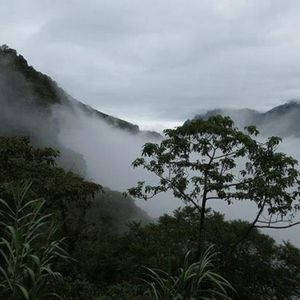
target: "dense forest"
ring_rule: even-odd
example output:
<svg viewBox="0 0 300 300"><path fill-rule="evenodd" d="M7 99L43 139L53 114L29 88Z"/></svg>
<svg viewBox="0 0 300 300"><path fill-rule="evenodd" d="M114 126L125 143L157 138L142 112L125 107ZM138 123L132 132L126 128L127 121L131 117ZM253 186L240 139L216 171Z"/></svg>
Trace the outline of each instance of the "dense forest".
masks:
<svg viewBox="0 0 300 300"><path fill-rule="evenodd" d="M297 299L300 295L300 250L289 242L278 243L271 237L261 232L261 228L287 228L298 225L295 217L299 209L300 174L297 160L277 150L282 140L274 136L265 139L253 125L242 130L237 127L230 117L211 115L189 121L177 128L164 130L164 136L152 132L142 133L137 126L94 110L67 95L52 79L30 67L25 59L7 46L0 48L0 103L3 108L0 113L0 291L1 299L104 299ZM75 113L92 114L118 130L152 139L143 146L141 153L132 163L134 168L141 168L157 181L142 179L126 191L113 191L88 177L84 157L61 143L57 137L61 124L52 118L53 106ZM168 192L169 197L180 199L182 206L170 214L165 214L154 220L135 204ZM210 201L220 201L230 205L239 201L253 204L257 213L253 221L229 220L225 215L210 208Z"/></svg>

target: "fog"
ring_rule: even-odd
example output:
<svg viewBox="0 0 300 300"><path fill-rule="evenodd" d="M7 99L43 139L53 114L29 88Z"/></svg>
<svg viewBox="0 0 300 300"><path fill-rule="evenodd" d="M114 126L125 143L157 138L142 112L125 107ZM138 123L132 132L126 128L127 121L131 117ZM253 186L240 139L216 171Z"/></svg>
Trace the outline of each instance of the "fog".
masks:
<svg viewBox="0 0 300 300"><path fill-rule="evenodd" d="M281 115L274 118L269 117L263 120L258 126L259 131L261 132L260 137L261 141L265 141L270 136L274 135L282 137L282 142L278 147L277 151L285 153L292 156L300 162L300 139L295 130L298 125L298 116L294 110L290 112L281 114ZM232 205L228 205L221 201L213 202L211 206L214 209L224 213L227 219L242 219L250 221L253 221L256 215L257 209L256 205L248 201L244 201L236 202ZM262 229L262 231L274 237L278 242L285 241L290 241L294 244L300 247L300 234L299 236L300 225L286 229ZM243 128L248 125L255 123L255 119L259 113L254 111L246 110L231 111L229 110L221 110L222 115L230 115L231 117L239 128ZM300 221L300 214L298 213L294 220L295 222ZM298 164L298 169L300 169L300 164Z"/></svg>
<svg viewBox="0 0 300 300"><path fill-rule="evenodd" d="M97 117L87 116L78 109L74 107L74 111L64 109L60 106L53 109L53 115L60 123L60 129L58 137L61 144L83 155L87 166L87 178L111 189L126 192L128 188L135 186L138 181L145 181L152 184L156 182L156 178L144 170L139 168L135 169L132 166L132 161L141 155L142 146L147 142L161 142L156 138L151 138L145 133L133 134L124 130L117 129L108 124ZM158 196L148 201L140 200L136 200L136 204L145 210L151 217L155 218L159 217L162 213L170 213L182 203L178 199L173 199L171 193Z"/></svg>
<svg viewBox="0 0 300 300"><path fill-rule="evenodd" d="M117 129L95 116L88 115L76 106L59 105L53 106L50 110L38 108L35 102L36 95L26 86L26 80L19 74L6 74L0 71L0 86L2 93L0 97L0 118L1 122L0 133L7 135L20 134L31 135L34 141L43 146L47 145L57 148L61 151L61 158L59 163L67 169L77 172L89 179L99 183L106 187L123 192L129 188L136 185L137 181L145 181L150 184L155 182L156 178L142 169L133 169L131 164L133 160L141 155L142 146L147 142L160 142L142 132L138 134L132 134L124 130ZM300 160L300 139L295 136L291 135L291 125L298 122L297 115L291 113L279 119L268 119L260 127L264 137L273 134L290 135L283 142L279 150L287 153ZM173 199L171 192L158 196L148 201L136 200L136 204L145 210L151 217L156 218L164 213L170 213L178 207L184 204L177 199ZM212 208L223 212L227 219L245 219L251 221L255 217L256 207L249 201L240 202L229 206L225 203L220 201L212 203ZM300 246L299 227L283 230L272 230L266 231L278 240L291 240L295 245ZM244 113L239 112L231 115L241 128L253 120L251 110ZM18 94L12 82L18 82L18 90L23 92ZM228 110L222 113L227 114Z"/></svg>
<svg viewBox="0 0 300 300"><path fill-rule="evenodd" d="M10 136L19 135L30 136L33 144L39 147L52 147L60 151L60 156L57 163L63 167L113 190L124 192L139 181L153 182L154 178L142 170L132 169L131 162L141 154L142 145L151 140L148 134L142 131L138 134L133 134L125 130L117 129L103 120L99 116L89 115L81 109L77 102L71 97L63 95L67 100L63 104L47 105L47 102L39 105L45 99L40 99L27 78L21 73L10 67L11 59L7 59L0 56L0 135ZM146 210L150 216L156 218L163 212L170 212L179 205L179 201L173 201L169 195L165 195L147 202L139 200L136 201L137 205Z"/></svg>
<svg viewBox="0 0 300 300"><path fill-rule="evenodd" d="M141 155L141 150L144 143L151 141L145 134L140 134L134 135L123 130L119 130L114 128L98 118L86 116L78 110L74 112L66 111L56 108L52 113L63 122L59 134L59 141L64 145L84 155L87 167L88 178L112 189L123 191L133 186L139 181L145 181L153 184L156 178L142 169L133 169L131 164L134 159ZM250 201L238 201L234 204L230 205L222 201L215 200L209 204L212 208L225 214L226 219L242 219L251 221L256 217L257 208L255 204ZM136 204L145 210L151 217L156 218L164 213L170 213L175 209L184 204L179 200L173 198L171 192L164 195L161 194L147 201L140 200L136 200ZM271 235L279 242L283 240L289 240L300 247L300 240L298 232L299 226L294 228L277 230L262 230ZM278 150L289 154L300 160L300 139L293 137L289 137L284 139ZM248 120L246 115L244 119L239 113L237 123L242 126L242 120ZM271 133L269 122L265 128L261 128L263 132ZM152 139L152 142L161 142L158 140ZM265 133L262 138L266 138Z"/></svg>

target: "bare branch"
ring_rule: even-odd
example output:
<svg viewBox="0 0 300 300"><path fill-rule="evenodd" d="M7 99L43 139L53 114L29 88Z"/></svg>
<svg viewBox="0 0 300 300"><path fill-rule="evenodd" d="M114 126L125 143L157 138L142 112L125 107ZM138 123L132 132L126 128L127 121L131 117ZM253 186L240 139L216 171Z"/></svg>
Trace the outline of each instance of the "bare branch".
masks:
<svg viewBox="0 0 300 300"><path fill-rule="evenodd" d="M283 220L269 221L264 221L258 220L257 223L268 224L284 223L289 223L292 221L290 220Z"/></svg>
<svg viewBox="0 0 300 300"><path fill-rule="evenodd" d="M212 196L210 197L206 197L206 200L220 200L221 198L216 196Z"/></svg>
<svg viewBox="0 0 300 300"><path fill-rule="evenodd" d="M261 225L256 225L253 227L258 228L262 228L277 229L286 229L292 227L293 227L300 224L300 220L299 222L292 223L288 225L282 226L277 226Z"/></svg>

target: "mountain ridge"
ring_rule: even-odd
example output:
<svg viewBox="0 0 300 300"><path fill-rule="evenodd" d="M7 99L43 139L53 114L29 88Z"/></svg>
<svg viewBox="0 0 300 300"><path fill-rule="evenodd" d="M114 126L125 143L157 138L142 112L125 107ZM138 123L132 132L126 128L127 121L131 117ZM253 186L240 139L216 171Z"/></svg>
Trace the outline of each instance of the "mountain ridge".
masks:
<svg viewBox="0 0 300 300"><path fill-rule="evenodd" d="M2 73L6 72L17 77L17 73L26 79L26 85L14 87L14 94L20 92L25 88L32 91L35 95L28 104L36 105L47 110L52 105L63 105L69 107L71 110L73 105L77 106L81 111L88 115L93 115L97 117L114 127L122 130L126 130L134 134L141 132L138 125L129 122L104 113L74 98L68 94L50 77L36 70L28 64L27 60L15 50L6 45L2 45L0 48L0 66L2 70ZM24 96L18 100L28 99L25 94ZM12 84L9 82L8 86Z"/></svg>
<svg viewBox="0 0 300 300"><path fill-rule="evenodd" d="M235 122L237 126L242 128L248 125L254 125L258 127L263 134L270 135L278 135L282 137L286 137L293 136L300 137L300 100L290 100L269 110L265 112L259 112L259 111L247 108L237 109L216 109L210 110L205 113L201 114L196 114L193 119L207 119L208 117L220 114L224 116L227 115L231 117Z"/></svg>
<svg viewBox="0 0 300 300"><path fill-rule="evenodd" d="M54 162L66 171L75 173L89 181L94 181L89 173L86 156L80 151L64 140L67 134L61 136L64 126L74 128L75 134L89 134L80 132L81 120L92 120L97 119L97 126L104 128L101 134L106 135L117 130L122 132L127 139L131 135L136 135L141 133L138 126L123 120L105 114L71 97L53 80L49 76L37 71L29 65L23 56L18 55L17 51L5 45L0 47L0 136L10 137L21 136L30 136L30 147L42 148L49 147L59 150L59 155ZM127 230L126 224L132 220L150 222L150 218L145 211L135 204L135 200L130 197L125 198L122 192L106 187L103 193L97 193L88 211L89 216L94 223L108 226L111 231L119 232ZM103 141L103 136L95 136L91 138ZM112 225L107 225L107 220L111 220ZM108 126L103 126L103 121ZM109 126L115 129L111 131ZM92 116L97 118L88 118Z"/></svg>

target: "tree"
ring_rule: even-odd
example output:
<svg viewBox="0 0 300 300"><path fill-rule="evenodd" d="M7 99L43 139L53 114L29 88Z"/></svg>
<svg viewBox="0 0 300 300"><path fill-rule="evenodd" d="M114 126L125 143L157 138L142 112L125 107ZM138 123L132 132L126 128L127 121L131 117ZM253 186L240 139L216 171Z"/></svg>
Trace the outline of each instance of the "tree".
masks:
<svg viewBox="0 0 300 300"><path fill-rule="evenodd" d="M231 246L239 240L242 233L249 227L249 223L241 220L225 221L224 215L210 210L206 216L206 235L208 243L213 245L216 253L214 264L217 272L228 280L237 291L237 295L231 295L235 299L255 300L260 299L291 299L299 297L300 289L300 250L289 243L278 244L269 236L260 232L258 228L253 228L246 238L240 243L233 255L228 255L231 251ZM122 250L123 257L135 257L135 262L141 265L146 265L152 268L160 268L174 276L184 258L184 254L188 249L192 251L197 248L197 238L196 234L199 223L199 213L196 208L189 206L175 210L173 216L165 215L159 218L156 223L144 225L131 224L126 243L130 248L126 251ZM225 266L224 261L229 256L229 262Z"/></svg>
<svg viewBox="0 0 300 300"><path fill-rule="evenodd" d="M299 172L296 168L298 162L293 158L277 151L281 139L277 137L270 137L264 142L259 141L259 131L253 126L246 127L244 131L240 130L234 126L234 122L228 117L215 116L205 120L195 120L187 122L182 126L175 129L168 129L164 131L166 138L159 144L147 143L143 146L142 157L136 159L133 163L133 167L142 167L157 177L158 181L156 185L147 185L143 182L138 182L136 187L129 189L129 194L135 197L147 200L162 192L172 191L174 196L180 199L185 203L193 206L198 210L200 217L198 236L200 249L205 238L205 221L206 211L209 201L222 200L230 204L238 200L248 200L254 202L257 207L257 213L253 221L241 239L245 237L254 227L283 228L290 227L298 223L291 223L295 212L299 209L299 204L295 202L299 196ZM277 225L284 222L283 226Z"/></svg>
<svg viewBox="0 0 300 300"><path fill-rule="evenodd" d="M79 235L84 229L86 219L85 217L87 210L91 204L95 194L102 191L101 185L88 181L73 172L68 172L61 168L57 167L55 161L59 154L59 152L51 148L36 148L31 145L29 137L0 137L0 196L8 200L11 198L10 190L6 188L8 183L19 183L25 180L31 180L32 184L30 192L33 197L42 197L46 200L45 208L56 216L59 220L64 236L68 236L69 248L69 252L73 252L76 243L79 239Z"/></svg>

